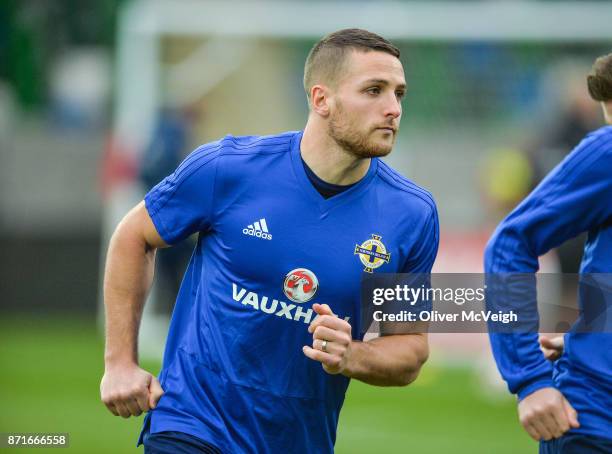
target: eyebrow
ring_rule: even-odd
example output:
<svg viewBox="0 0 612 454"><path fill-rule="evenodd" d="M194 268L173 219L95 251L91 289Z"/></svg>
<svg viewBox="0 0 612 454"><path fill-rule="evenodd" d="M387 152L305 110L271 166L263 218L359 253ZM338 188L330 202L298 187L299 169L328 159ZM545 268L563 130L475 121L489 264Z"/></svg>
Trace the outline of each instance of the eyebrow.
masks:
<svg viewBox="0 0 612 454"><path fill-rule="evenodd" d="M390 85L390 81L383 79L370 79L363 82L363 85L374 84L378 84L388 86L386 85ZM399 84L396 88L404 89L406 88L406 84Z"/></svg>

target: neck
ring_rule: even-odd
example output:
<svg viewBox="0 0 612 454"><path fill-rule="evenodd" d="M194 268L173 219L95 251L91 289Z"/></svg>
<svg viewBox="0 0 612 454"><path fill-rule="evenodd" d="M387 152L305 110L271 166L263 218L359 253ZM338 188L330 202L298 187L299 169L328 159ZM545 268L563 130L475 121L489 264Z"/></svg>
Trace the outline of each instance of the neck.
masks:
<svg viewBox="0 0 612 454"><path fill-rule="evenodd" d="M324 124L315 125L310 118L304 130L300 148L302 158L313 172L324 181L330 183L340 185L349 185L357 182L365 176L369 168L371 159L357 157L338 145L327 133Z"/></svg>
<svg viewBox="0 0 612 454"><path fill-rule="evenodd" d="M602 104L602 105L605 121L608 125L612 125L612 100L611 100L600 103Z"/></svg>

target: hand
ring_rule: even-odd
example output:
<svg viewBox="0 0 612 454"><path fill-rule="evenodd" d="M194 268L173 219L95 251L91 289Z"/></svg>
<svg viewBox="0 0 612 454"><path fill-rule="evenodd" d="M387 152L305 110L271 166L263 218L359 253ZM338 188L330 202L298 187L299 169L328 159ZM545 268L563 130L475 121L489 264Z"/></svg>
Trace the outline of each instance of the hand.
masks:
<svg viewBox="0 0 612 454"><path fill-rule="evenodd" d="M313 340L312 347L308 346L303 346L303 351L306 356L311 359L320 362L324 370L330 374L339 374L343 372L346 367L351 354L351 344L352 340L351 331L351 325L346 321L337 317L331 310L327 304L319 304L315 303L312 308L319 316L308 326L308 332L313 334ZM327 341L325 351L323 351L323 341Z"/></svg>
<svg viewBox="0 0 612 454"><path fill-rule="evenodd" d="M547 360L551 361L555 361L563 354L564 346L564 336L548 337L540 335L539 340L540 348L544 355Z"/></svg>
<svg viewBox="0 0 612 454"><path fill-rule="evenodd" d="M577 417L577 412L565 398L561 392L554 388L549 387L540 389L529 395L520 402L518 406L519 419L522 425L532 438L537 441L558 438L571 428L579 428L579 423Z"/></svg>
<svg viewBox="0 0 612 454"><path fill-rule="evenodd" d="M142 369L135 364L127 366L117 366L107 367L100 386L101 399L108 409L116 416L121 416L125 418L132 416L138 416L143 413L155 408L160 398L164 392L157 378L148 372Z"/></svg>

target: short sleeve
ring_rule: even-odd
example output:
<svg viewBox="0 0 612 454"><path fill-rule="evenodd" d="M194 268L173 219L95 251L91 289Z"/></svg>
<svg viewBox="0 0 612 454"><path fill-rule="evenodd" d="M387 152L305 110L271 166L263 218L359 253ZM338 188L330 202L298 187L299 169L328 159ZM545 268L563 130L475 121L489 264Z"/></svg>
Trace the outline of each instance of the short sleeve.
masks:
<svg viewBox="0 0 612 454"><path fill-rule="evenodd" d="M407 259L403 269L399 272L406 273L430 273L437 255L439 243L439 226L437 210L435 205L431 205L429 211L426 221L424 222L422 230L417 243L413 246L411 256Z"/></svg>
<svg viewBox="0 0 612 454"><path fill-rule="evenodd" d="M187 157L172 174L168 176L154 187L145 195L145 206L158 232L165 242L171 245L179 242L194 233L209 230L213 222L213 210L215 183L220 150L218 143L211 143L198 148Z"/></svg>

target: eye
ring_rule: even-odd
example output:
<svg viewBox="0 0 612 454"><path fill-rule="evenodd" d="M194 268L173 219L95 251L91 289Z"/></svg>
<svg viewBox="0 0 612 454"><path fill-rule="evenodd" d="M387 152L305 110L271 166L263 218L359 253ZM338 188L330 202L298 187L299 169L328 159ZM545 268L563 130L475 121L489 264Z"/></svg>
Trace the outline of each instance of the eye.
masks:
<svg viewBox="0 0 612 454"><path fill-rule="evenodd" d="M405 91L403 90L399 90L397 91L396 92L396 97L400 100L402 100L403 99L405 95Z"/></svg>
<svg viewBox="0 0 612 454"><path fill-rule="evenodd" d="M371 94L376 95L380 94L380 87L371 87L366 90L367 93Z"/></svg>

